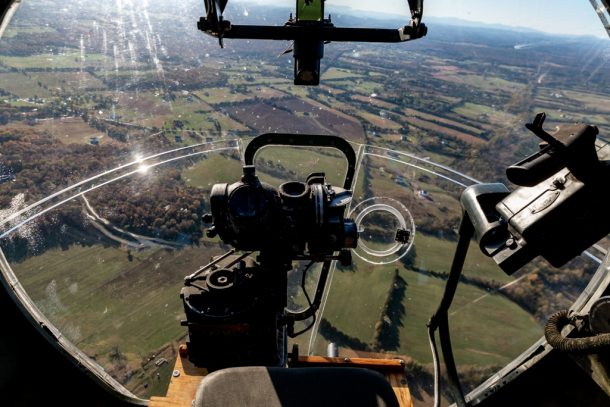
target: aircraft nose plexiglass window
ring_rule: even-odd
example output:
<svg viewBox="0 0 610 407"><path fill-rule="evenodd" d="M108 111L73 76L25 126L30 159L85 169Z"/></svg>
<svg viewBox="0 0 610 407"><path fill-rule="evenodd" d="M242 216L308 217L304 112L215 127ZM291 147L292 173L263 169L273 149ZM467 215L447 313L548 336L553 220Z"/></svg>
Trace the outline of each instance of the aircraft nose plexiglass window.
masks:
<svg viewBox="0 0 610 407"><path fill-rule="evenodd" d="M357 155L353 193L346 215L354 220L361 236L350 265L332 267L318 315L296 325L313 329L292 340L305 353L325 355L329 342L338 345L340 357L388 355L406 358L415 406L431 404L432 368L426 325L438 304L447 279L462 214L459 198L465 187L483 182L507 182L505 168L538 150L536 138L523 127L539 112L547 112L546 128L577 121L598 126L601 140L610 136L610 44L600 18L608 14L588 1L426 1L424 20L430 31L425 38L404 44L329 43L325 47L319 87L295 86L290 42L225 39L222 50L217 40L197 31L196 22L205 12L201 1L166 2L161 0L104 2L22 0L0 39L0 264L5 276L13 273L33 303L64 336L138 398L165 394L180 343L186 339L183 305L179 296L184 277L231 248L217 237L206 237L202 215L210 210L210 190L215 183L236 183L242 174L243 149L254 136L264 133L319 134L340 136L350 142ZM557 310L569 307L579 296L606 254L607 240L603 240L558 270L537 259L509 277L472 243L450 316L454 351L463 387L473 389L540 339L545 320ZM304 181L310 173L324 171L328 182L341 187L346 170L346 159L334 149L283 147L261 149L254 162L261 180L276 186L288 181ZM408 22L407 2L327 1L326 9L337 26L402 27ZM226 19L243 24L284 24L294 2L230 1L225 12ZM308 306L321 270L297 264L288 276L288 308L298 310Z"/></svg>

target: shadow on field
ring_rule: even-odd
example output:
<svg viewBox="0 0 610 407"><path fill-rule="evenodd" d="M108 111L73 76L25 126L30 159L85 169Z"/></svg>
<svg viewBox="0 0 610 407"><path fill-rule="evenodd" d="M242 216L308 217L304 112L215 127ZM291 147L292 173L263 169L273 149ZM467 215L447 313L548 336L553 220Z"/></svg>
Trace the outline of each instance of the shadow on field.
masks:
<svg viewBox="0 0 610 407"><path fill-rule="evenodd" d="M400 328L403 327L403 320L406 315L406 311L403 302L408 284L400 275L396 268L394 277L388 293L386 301L382 311L380 319L375 326L374 349L378 351L394 351L400 349Z"/></svg>

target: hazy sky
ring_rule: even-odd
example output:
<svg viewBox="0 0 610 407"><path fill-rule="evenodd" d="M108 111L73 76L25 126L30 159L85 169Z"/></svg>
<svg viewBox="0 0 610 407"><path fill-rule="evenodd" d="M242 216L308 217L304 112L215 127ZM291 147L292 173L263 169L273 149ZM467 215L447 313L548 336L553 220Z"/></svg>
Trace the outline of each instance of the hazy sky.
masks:
<svg viewBox="0 0 610 407"><path fill-rule="evenodd" d="M424 15L442 17L453 17L461 19L502 25L526 27L548 32L566 34L589 34L601 37L608 37L596 13L588 0L512 0L508 1L492 0L424 0ZM327 11L335 5L347 6L364 10L373 10L395 14L408 14L407 0L327 0L326 5ZM238 0L242 2L266 3L294 7L295 0Z"/></svg>

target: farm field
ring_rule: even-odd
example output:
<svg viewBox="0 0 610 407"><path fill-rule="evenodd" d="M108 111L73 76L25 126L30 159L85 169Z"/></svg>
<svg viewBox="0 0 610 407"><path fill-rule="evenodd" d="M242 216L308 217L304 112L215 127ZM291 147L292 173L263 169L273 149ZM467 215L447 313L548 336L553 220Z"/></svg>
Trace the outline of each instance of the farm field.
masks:
<svg viewBox="0 0 610 407"><path fill-rule="evenodd" d="M13 123L0 127L6 131L17 130L17 131L26 129L38 132L45 132L50 136L65 144L90 144L92 138L95 138L99 144L112 143L117 143L114 140L98 130L93 128L86 123L79 117L68 117L64 118L40 120L33 124L29 125L22 123Z"/></svg>
<svg viewBox="0 0 610 407"><path fill-rule="evenodd" d="M66 53L56 54L40 54L23 57L17 57L7 56L3 57L2 64L10 68L23 69L51 67L55 69L74 68L81 68L83 65L88 66L104 66L108 61L107 56L100 54L88 54L85 58L81 58L81 54L75 50Z"/></svg>
<svg viewBox="0 0 610 407"><path fill-rule="evenodd" d="M185 335L184 328L179 325L184 313L179 295L183 277L194 270L214 252L197 248L187 249L174 253L168 253L163 250L150 250L146 252L129 254L120 248L95 245L87 246L74 245L67 250L50 250L41 255L13 265L16 274L38 307L71 341L108 370L126 382L128 388L134 389L146 382L155 383L157 371L163 372L168 366L148 366L147 360L151 354L163 349L170 343L175 344ZM141 388L147 395L147 389ZM165 386L168 378L164 377Z"/></svg>
<svg viewBox="0 0 610 407"><path fill-rule="evenodd" d="M456 298L450 320L454 332L459 333L453 341L454 349L461 363L472 365L503 365L514 358L542 335L542 328L531 315L503 296L491 294L478 288L462 285ZM328 301L324 310L324 317L336 328L349 337L368 343L373 341L376 324L379 320L388 290L392 283L395 266L373 267L359 262L355 271L335 271ZM435 310L444 289L444 280L420 274L408 269L400 269L400 275L406 282L403 317L400 321L393 321L399 338L397 347L384 350L392 354L408 355L423 363L431 363L430 350L426 340L427 336L426 324ZM316 345L319 352L327 346L322 342ZM510 320L510 324L505 324L498 314ZM517 338L510 333L517 331L522 332ZM443 246L439 245L436 253L441 253ZM351 292L351 296L340 295L343 292ZM484 332L478 331L484 327Z"/></svg>
<svg viewBox="0 0 610 407"><path fill-rule="evenodd" d="M230 183L235 182L241 178L242 172L242 164L234 154L228 157L218 154L211 153L207 158L200 160L195 164L183 170L181 175L188 185L203 189L209 191L214 183Z"/></svg>

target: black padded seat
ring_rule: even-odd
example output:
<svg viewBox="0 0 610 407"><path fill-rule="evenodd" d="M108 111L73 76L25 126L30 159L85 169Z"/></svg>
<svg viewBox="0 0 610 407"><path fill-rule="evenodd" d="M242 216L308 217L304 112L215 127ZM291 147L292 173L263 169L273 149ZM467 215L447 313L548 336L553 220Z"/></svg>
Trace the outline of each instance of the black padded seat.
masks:
<svg viewBox="0 0 610 407"><path fill-rule="evenodd" d="M197 391L193 407L231 407L235 406L258 407L287 407L351 406L374 407L398 407L398 401L391 386L381 374L367 369L359 368L286 368L254 367L238 367L224 369L211 373L203 379Z"/></svg>

